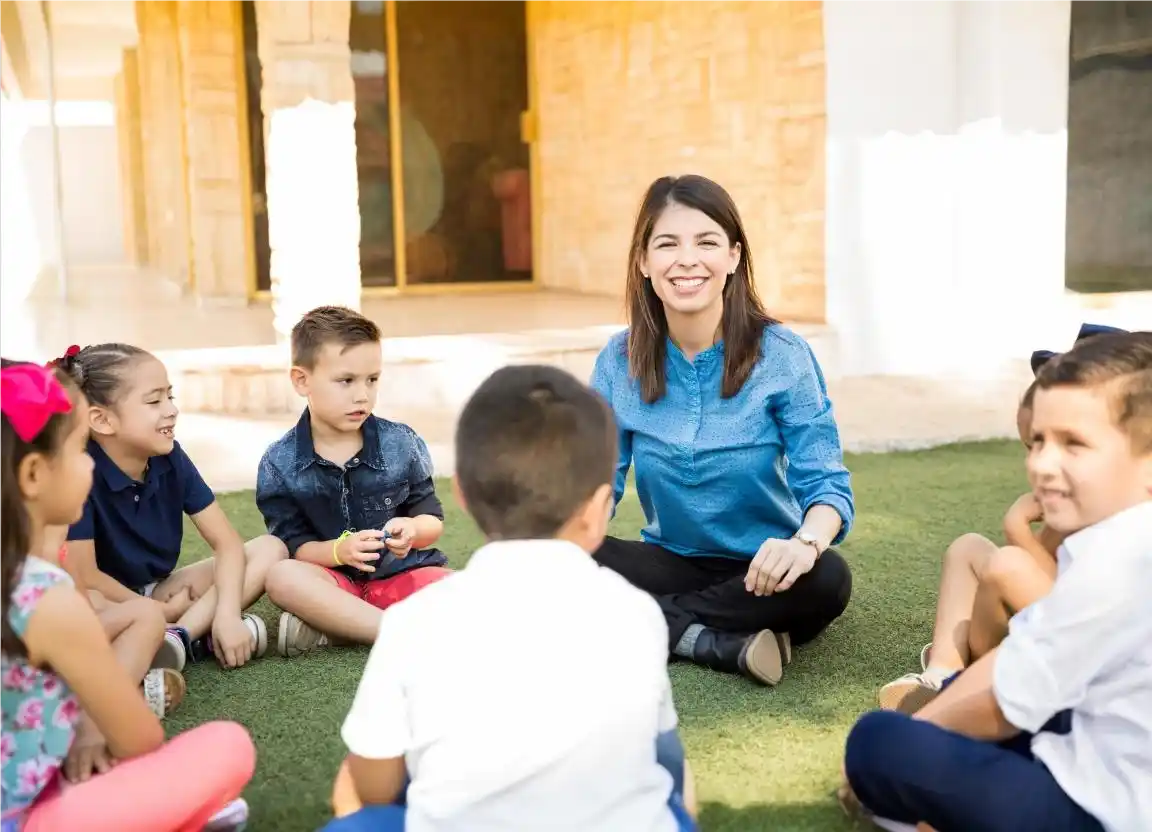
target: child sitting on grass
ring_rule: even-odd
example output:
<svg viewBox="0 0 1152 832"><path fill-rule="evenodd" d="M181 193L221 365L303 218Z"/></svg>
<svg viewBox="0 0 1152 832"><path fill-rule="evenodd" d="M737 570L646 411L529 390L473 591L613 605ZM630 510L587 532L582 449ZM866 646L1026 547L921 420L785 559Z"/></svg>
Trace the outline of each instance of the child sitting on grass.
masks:
<svg viewBox="0 0 1152 832"><path fill-rule="evenodd" d="M430 455L426 444L410 427L373 416L382 374L381 332L372 321L344 307L320 307L307 313L293 328L291 337L292 381L298 394L307 398L308 405L296 426L268 448L260 463L255 500L270 533L283 542L291 559L275 564L266 581L270 599L284 610L279 622L278 653L294 657L337 640L371 645L379 627L380 611L450 574L444 554L434 547L443 530L443 510L434 488Z"/></svg>
<svg viewBox="0 0 1152 832"><path fill-rule="evenodd" d="M567 373L551 367L517 366L500 369L479 387L461 414L456 435L456 495L489 541L473 555L466 569L386 611L341 735L350 751L333 796L339 817L325 828L330 832L413 830L481 832L510 829L585 832L671 832L696 828L682 798L686 770L666 668L668 628L656 602L590 557L603 540L614 503L616 432L612 414L602 399Z"/></svg>
<svg viewBox="0 0 1152 832"><path fill-rule="evenodd" d="M186 662L214 655L223 667L235 668L264 653L267 642L265 624L258 616L242 612L263 595L265 576L273 563L287 556L282 543L267 534L244 544L190 458L174 438L177 410L165 365L148 352L127 344L110 343L70 349L55 365L69 373L88 401L85 414L91 431L88 449L95 463L94 482L82 516L69 530L68 562L90 590L114 604L146 596L161 604L167 621L173 624L157 664L182 670ZM185 513L216 556L178 569Z"/></svg>
<svg viewBox="0 0 1152 832"><path fill-rule="evenodd" d="M916 823L940 832L1021 832L1126 832L1147 829L1152 813L1152 575L1152 332L1093 336L1046 364L1038 375L1027 476L1049 527L1066 537L1059 550L1058 574L1051 592L1014 617L1005 641L963 672L915 716L878 710L862 717L848 736L844 765L849 791L884 829L912 829Z"/></svg>
<svg viewBox="0 0 1152 832"><path fill-rule="evenodd" d="M947 549L940 585L933 641L921 651L921 672L908 674L884 686L878 694L879 707L913 713L933 699L950 677L994 649L1007 634L1011 615L1029 606L1050 591L1057 572L1057 552L1064 536L1043 523L1043 512L1037 499L1030 491L1016 500L1004 518L1005 547L1000 547L980 534L970 533L959 538ZM1017 412L1017 429L1024 447L1031 448L1031 427L1036 381L1032 382L1022 399ZM1125 332L1116 328L1084 323L1078 333L1076 344L1096 335ZM1033 352L1031 364L1034 374L1058 354L1050 351Z"/></svg>
<svg viewBox="0 0 1152 832"><path fill-rule="evenodd" d="M93 462L88 453L88 404L80 391L63 387L50 368L4 361L0 373L0 570L3 580L0 644L2 648L2 829L6 832L55 832L62 829L89 832L182 832L204 828L235 829L246 817L246 808L238 796L252 775L256 752L244 728L233 723L211 723L188 732L165 744L161 725L137 691L138 682L120 664L90 603L75 589L67 573L43 558L46 527L72 524L81 516L93 477ZM156 629L153 646L160 642L162 630ZM64 785L62 775L81 782Z"/></svg>
<svg viewBox="0 0 1152 832"><path fill-rule="evenodd" d="M1036 497L1030 491L1016 500L1003 519L1007 546L1000 547L980 534L968 533L955 540L945 553L932 642L921 650L921 673L910 673L882 687L877 697L881 708L913 713L932 700L950 677L997 646L1007 633L1010 614L1026 607L1049 592L1056 573L1056 550L1063 538L1045 525L1034 533L1032 524L1043 521ZM1028 388L1018 408L1017 423L1020 438L1026 448L1030 446L1034 384Z"/></svg>
<svg viewBox="0 0 1152 832"><path fill-rule="evenodd" d="M131 677L141 681L144 698L157 716L162 719L174 711L184 699L186 684L180 670L152 666L165 639L166 625L162 607L149 599L142 597L116 604L109 603L98 593L87 591L83 578L68 561L66 539L68 528L64 526L45 527L45 545L40 558L63 569L69 576L80 595L88 599L101 623L119 661Z"/></svg>

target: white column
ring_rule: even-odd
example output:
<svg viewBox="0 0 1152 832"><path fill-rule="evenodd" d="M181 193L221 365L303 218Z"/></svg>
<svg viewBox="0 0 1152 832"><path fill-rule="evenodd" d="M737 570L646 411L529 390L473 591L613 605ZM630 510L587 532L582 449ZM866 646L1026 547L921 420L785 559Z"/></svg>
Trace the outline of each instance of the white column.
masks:
<svg viewBox="0 0 1152 832"><path fill-rule="evenodd" d="M271 252L271 278L275 332L282 341L305 312L319 305L334 304L359 309L361 296L359 251L360 225L355 127L355 96L349 61L348 31L351 4L347 0L300 2L296 0L261 0L257 5L263 84L261 100L265 117L267 209Z"/></svg>
<svg viewBox="0 0 1152 832"><path fill-rule="evenodd" d="M1070 10L1069 2L850 2L831 0L825 4L828 106L827 247L828 320L840 338L845 374L959 371L985 375L1043 345L1062 332L1066 166L1067 53Z"/></svg>

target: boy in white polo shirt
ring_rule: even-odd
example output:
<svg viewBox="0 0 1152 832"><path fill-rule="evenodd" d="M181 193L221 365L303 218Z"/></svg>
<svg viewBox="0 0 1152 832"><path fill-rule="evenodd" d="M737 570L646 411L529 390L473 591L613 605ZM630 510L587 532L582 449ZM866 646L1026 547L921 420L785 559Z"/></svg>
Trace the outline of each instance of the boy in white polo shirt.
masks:
<svg viewBox="0 0 1152 832"><path fill-rule="evenodd" d="M844 769L852 791L880 827L911 830L918 822L940 832L1143 832L1152 828L1152 551L1152 332L1100 336L1083 342L1045 366L1038 376L1027 474L1049 527L1067 536L1058 553L1058 576L1050 594L1017 614L1003 643L960 675L934 701L912 717L885 711L862 717L848 737Z"/></svg>
<svg viewBox="0 0 1152 832"><path fill-rule="evenodd" d="M695 829L681 799L684 764L666 668L667 624L654 600L590 558L604 537L612 511L617 434L610 410L594 392L560 369L516 365L499 370L480 386L461 414L456 435L456 492L488 540L462 571L387 609L342 734L350 752L337 789L365 808L329 823L330 832L402 829L412 832L536 832L672 832Z"/></svg>

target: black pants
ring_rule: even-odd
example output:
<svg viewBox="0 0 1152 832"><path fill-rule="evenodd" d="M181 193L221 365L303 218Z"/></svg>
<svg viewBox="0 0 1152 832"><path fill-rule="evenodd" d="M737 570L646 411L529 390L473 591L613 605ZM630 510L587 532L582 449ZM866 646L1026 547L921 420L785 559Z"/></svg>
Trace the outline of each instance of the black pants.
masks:
<svg viewBox="0 0 1152 832"><path fill-rule="evenodd" d="M815 638L846 609L851 593L852 578L848 565L835 550L829 549L822 554L811 571L801 577L786 591L758 597L745 589L744 582L750 561L719 557L683 557L652 544L608 537L594 555L595 561L621 575L633 585L653 595L664 612L669 628L669 650L674 648L689 625L696 623L723 631L745 634L767 629L780 633L789 633L793 643L801 644Z"/></svg>

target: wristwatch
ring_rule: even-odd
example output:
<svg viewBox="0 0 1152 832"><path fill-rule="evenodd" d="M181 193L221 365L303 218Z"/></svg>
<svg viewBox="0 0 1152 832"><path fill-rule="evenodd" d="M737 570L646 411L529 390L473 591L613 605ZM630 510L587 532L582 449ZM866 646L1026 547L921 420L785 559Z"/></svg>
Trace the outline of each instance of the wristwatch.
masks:
<svg viewBox="0 0 1152 832"><path fill-rule="evenodd" d="M815 535L801 529L793 537L802 543L812 546L815 550L818 557L824 552L819 541Z"/></svg>

